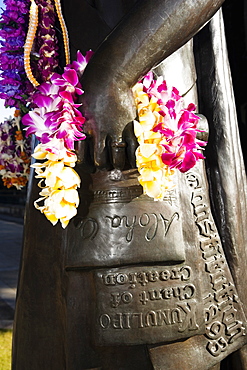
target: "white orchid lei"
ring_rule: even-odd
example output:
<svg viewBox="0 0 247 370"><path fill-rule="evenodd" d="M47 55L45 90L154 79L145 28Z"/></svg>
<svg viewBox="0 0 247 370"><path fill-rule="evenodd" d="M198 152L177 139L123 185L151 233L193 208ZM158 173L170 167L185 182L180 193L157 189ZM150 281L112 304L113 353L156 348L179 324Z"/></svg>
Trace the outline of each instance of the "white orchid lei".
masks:
<svg viewBox="0 0 247 370"><path fill-rule="evenodd" d="M77 157L74 151L74 142L80 140L84 140L86 137L82 130L82 126L85 120L78 108L81 104L76 104L77 97L83 93L79 80L92 54L90 50L84 57L79 51L77 55L77 61L71 64L66 66L62 75L54 73L49 81L45 82L38 86L32 100L35 108L23 117L22 122L26 127L27 135L34 134L40 142L36 147L32 156L38 160L43 160L41 163L37 162L31 165L35 170L36 174L36 178L41 179L39 185L42 189L40 193L40 197L34 204L36 208L42 212L54 226L60 220L62 227L65 228L72 217L76 216L79 199L77 189L80 185L80 177L73 168L77 161ZM43 202L41 206L39 202Z"/></svg>

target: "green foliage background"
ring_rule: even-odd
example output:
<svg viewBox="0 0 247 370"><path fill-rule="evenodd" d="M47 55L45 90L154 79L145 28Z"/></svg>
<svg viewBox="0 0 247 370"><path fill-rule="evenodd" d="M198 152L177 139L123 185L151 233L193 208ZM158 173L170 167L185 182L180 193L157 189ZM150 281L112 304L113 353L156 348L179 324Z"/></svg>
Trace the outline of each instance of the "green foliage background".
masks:
<svg viewBox="0 0 247 370"><path fill-rule="evenodd" d="M0 370L10 370L11 368L11 356L12 338L12 331L10 330L0 330Z"/></svg>

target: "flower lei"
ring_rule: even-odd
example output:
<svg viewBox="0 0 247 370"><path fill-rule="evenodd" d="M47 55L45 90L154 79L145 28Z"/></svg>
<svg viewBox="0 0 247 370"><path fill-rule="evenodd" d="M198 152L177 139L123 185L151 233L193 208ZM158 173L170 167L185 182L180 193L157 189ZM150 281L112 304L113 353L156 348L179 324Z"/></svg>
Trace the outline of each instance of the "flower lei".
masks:
<svg viewBox="0 0 247 370"><path fill-rule="evenodd" d="M29 95L33 90L32 84L26 79L26 75L24 67L24 55L23 51L27 30L30 2L27 0L3 0L6 8L3 12L0 24L0 36L2 40L0 42L1 47L0 50L0 98L5 100L5 107L14 107L23 111L26 112L26 101Z"/></svg>
<svg viewBox="0 0 247 370"><path fill-rule="evenodd" d="M136 158L138 170L140 174L139 181L143 187L144 193L156 200L163 200L166 191L173 187L172 178L175 167L181 172L186 172L195 165L198 160L204 158L201 152L202 147L207 143L196 139L196 135L200 130L196 128L200 118L193 113L196 108L194 104L190 104L185 109L183 99L176 88L167 87L166 81L163 81L161 77L155 80L151 71L142 80L133 87L133 91L139 119L139 121L134 121L134 131L139 143L136 153Z"/></svg>
<svg viewBox="0 0 247 370"><path fill-rule="evenodd" d="M62 75L54 73L48 82L41 83L33 96L33 103L36 107L22 118L22 123L27 126L27 135L34 133L40 142L35 149L32 156L38 160L45 160L41 163L34 163L31 167L35 168L36 178L41 179L39 185L42 189L40 193L41 197L34 203L36 208L46 215L48 220L54 225L60 220L62 227L66 227L70 219L76 215L79 203L79 199L77 189L80 185L80 178L73 168L77 162L77 157L74 151L74 142L85 139L86 137L82 130L85 119L77 108L81 105L76 104L77 96L83 93L79 80L92 54L90 50L85 57L78 51L78 60L70 65L66 66ZM43 201L43 205L38 204Z"/></svg>
<svg viewBox="0 0 247 370"><path fill-rule="evenodd" d="M37 31L36 41L35 46L35 54L38 59L37 63L38 75L42 83L48 80L59 65L58 59L59 55L59 51L58 42L55 29L56 16L55 7L51 0L39 0L39 16L40 20L38 24Z"/></svg>
<svg viewBox="0 0 247 370"><path fill-rule="evenodd" d="M2 177L3 184L8 188L14 186L20 190L24 186L25 186L28 180L30 169L30 159L31 153L30 142L30 138L24 138L21 131L20 126L20 116L18 111L17 111L14 118L5 119L4 123L0 123L0 174Z"/></svg>
<svg viewBox="0 0 247 370"><path fill-rule="evenodd" d="M82 130L85 119L78 109L80 105L76 103L78 95L83 93L79 80L92 54L91 50L84 56L78 52L76 61L69 65L68 38L67 32L63 19L59 0L4 0L8 8L4 14L2 25L7 49L2 50L0 58L0 69L4 69L13 56L13 49L18 51L14 72L19 83L15 89L9 89L11 71L7 68L6 74L2 73L4 79L0 84L0 89L6 105L19 106L23 111L30 110L22 119L22 123L26 126L26 135L35 134L40 143L36 147L32 156L38 161L32 165L35 170L41 190L40 197L34 204L36 208L42 212L54 226L59 220L63 228L67 226L71 218L75 216L79 202L77 189L80 185L80 178L74 169L77 159L74 149L74 142L87 138ZM187 108L183 108L183 100L176 88L168 88L165 81L159 78L155 81L151 72L132 88L137 108L138 120L134 121L134 131L139 143L136 153L137 168L140 174L139 181L143 187L144 193L156 200L162 200L167 190L173 188L172 177L176 167L180 172L185 172L195 165L197 161L203 157L201 150L205 143L196 139L198 118L194 113L196 105L190 104ZM58 65L58 45L55 30L56 16L60 23L63 36L67 64L62 74L54 73ZM11 31L19 29L19 24L23 25L17 47L15 41L11 39ZM27 6L31 3L28 30L26 26ZM23 7L20 14L13 4L17 3ZM25 106L23 102L24 93L30 96ZM24 73L24 69L27 77L32 84L23 79ZM37 58L38 63L32 64L32 58ZM9 59L4 60L6 52ZM24 36L25 32L27 36L24 43ZM25 53L20 54L23 48Z"/></svg>

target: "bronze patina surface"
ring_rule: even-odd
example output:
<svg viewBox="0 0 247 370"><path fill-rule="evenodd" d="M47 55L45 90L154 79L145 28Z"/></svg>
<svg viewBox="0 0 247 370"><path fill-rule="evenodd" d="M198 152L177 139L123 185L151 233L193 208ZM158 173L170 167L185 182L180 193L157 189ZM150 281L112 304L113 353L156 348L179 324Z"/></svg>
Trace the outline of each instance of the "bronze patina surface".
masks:
<svg viewBox="0 0 247 370"><path fill-rule="evenodd" d="M233 94L228 66L221 12L216 13L224 0L64 0L63 9L70 36L72 57L79 48L84 53L91 48L96 52L86 68L82 81L85 93L82 97L83 111L87 118L85 129L88 139L77 148L80 160L77 168L82 180L78 213L65 231L58 225L52 227L47 220L34 209L32 203L38 192L35 179L30 180L23 251L17 301L13 345L13 369L20 370L79 370L100 369L104 370L219 369L220 361L226 359L221 369L247 370L246 331L247 296L244 289L247 278L245 240L247 240L246 219L246 181L238 135ZM175 188L160 202L154 202L142 195L142 190L138 182L134 155L136 144L131 123L136 115L131 88L151 68L177 87L185 97L186 102L199 102L199 113L203 114L209 126L209 137L206 152L206 167L203 161L186 174L178 174L174 180Z"/></svg>

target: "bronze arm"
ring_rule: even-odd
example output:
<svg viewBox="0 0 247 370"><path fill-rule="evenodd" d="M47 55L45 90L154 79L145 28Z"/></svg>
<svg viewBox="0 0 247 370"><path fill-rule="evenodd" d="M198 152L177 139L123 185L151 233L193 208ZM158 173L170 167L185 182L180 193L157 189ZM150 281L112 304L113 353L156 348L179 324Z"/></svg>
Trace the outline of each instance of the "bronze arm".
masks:
<svg viewBox="0 0 247 370"><path fill-rule="evenodd" d="M188 41L209 20L222 4L223 0L144 0L137 3L131 12L127 15L104 41L98 49L88 65L82 79L83 88L86 92L82 97L84 115L88 120L85 127L87 132L94 137L94 163L101 168L106 168L109 161L106 143L107 137L113 145L113 162L118 169L118 159L114 159L116 155L116 143L122 143L122 133L127 123L135 119L136 113L130 88L148 71Z"/></svg>

